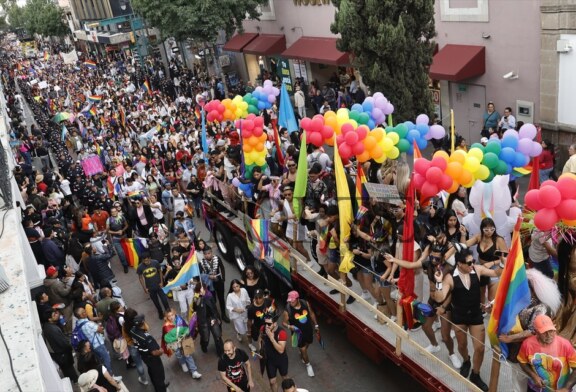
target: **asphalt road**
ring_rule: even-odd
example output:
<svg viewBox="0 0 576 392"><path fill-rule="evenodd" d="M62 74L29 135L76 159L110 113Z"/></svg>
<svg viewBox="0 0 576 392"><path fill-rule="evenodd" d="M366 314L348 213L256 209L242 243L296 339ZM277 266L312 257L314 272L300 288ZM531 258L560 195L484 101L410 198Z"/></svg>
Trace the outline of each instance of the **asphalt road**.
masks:
<svg viewBox="0 0 576 392"><path fill-rule="evenodd" d="M343 326L326 324L320 320L320 326L325 344L325 351L318 344L314 344L309 351L312 364L315 372L315 377L311 378L307 375L305 367L299 359L298 350L290 347L288 351L289 357L289 376L295 379L298 387L307 389L312 392L339 391L368 392L386 390L390 392L399 391L419 391L424 389L400 368L390 362L378 365L372 362L347 341ZM199 390L208 391L226 391L226 387L221 383L217 366L218 359L212 340L207 354L198 349L193 356L199 371L203 375L201 380L193 380L188 373L183 373L175 357L162 356L170 392L191 391ZM142 289L135 271L131 270L125 275L116 256L113 260L113 267L127 305L145 315L151 329L150 333L160 341L162 323L152 302ZM113 359L113 367L116 375L122 375L126 385L130 391L153 391L151 384L146 387L138 383L136 369L127 370L123 363ZM258 361L252 361L254 371L255 387L253 391L271 391L266 376L260 376ZM234 278L239 278L239 272L233 264L226 264L227 283ZM223 323L223 337L236 339L232 324ZM195 218L197 229L203 239L210 238L202 220ZM247 343L237 343L238 347L248 351ZM178 310L178 304L170 300L171 306ZM196 345L199 349L199 339ZM215 243L211 248L216 249Z"/></svg>

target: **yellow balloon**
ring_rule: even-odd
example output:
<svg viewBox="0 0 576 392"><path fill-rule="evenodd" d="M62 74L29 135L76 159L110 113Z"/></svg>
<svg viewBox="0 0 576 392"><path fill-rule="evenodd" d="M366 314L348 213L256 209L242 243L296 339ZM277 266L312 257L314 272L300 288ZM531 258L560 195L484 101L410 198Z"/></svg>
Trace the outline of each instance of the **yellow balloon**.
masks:
<svg viewBox="0 0 576 392"><path fill-rule="evenodd" d="M385 132L382 128L375 128L368 134L375 138L377 142L381 141L384 138Z"/></svg>
<svg viewBox="0 0 576 392"><path fill-rule="evenodd" d="M485 166L484 165L480 165L478 169L474 174L474 177L479 180L483 180L482 181L488 178L490 174L490 173L489 169Z"/></svg>
<svg viewBox="0 0 576 392"><path fill-rule="evenodd" d="M336 114L339 119L340 117L348 119L349 117L349 110L345 108L339 108Z"/></svg>
<svg viewBox="0 0 576 392"><path fill-rule="evenodd" d="M356 121L352 119L348 119L347 122L348 123L353 125L353 126L355 130L358 126L358 125L357 121Z"/></svg>
<svg viewBox="0 0 576 392"><path fill-rule="evenodd" d="M391 150L386 153L387 157L391 159L397 159L400 154L399 150L397 147L393 147Z"/></svg>
<svg viewBox="0 0 576 392"><path fill-rule="evenodd" d="M373 159L378 163L383 163L386 159L386 154L383 154L378 158Z"/></svg>
<svg viewBox="0 0 576 392"><path fill-rule="evenodd" d="M330 111L325 112L324 114L324 118L327 119L332 117L336 117L336 113L335 112L330 110Z"/></svg>
<svg viewBox="0 0 576 392"><path fill-rule="evenodd" d="M477 158L473 157L467 157L464 164L464 168L468 170L472 173L474 173L478 170L480 166L480 162Z"/></svg>
<svg viewBox="0 0 576 392"><path fill-rule="evenodd" d="M441 157L447 161L449 160L449 156L447 152L443 150L438 150L438 151L434 153L433 157Z"/></svg>
<svg viewBox="0 0 576 392"><path fill-rule="evenodd" d="M265 157L260 157L254 162L259 166L264 166L266 163Z"/></svg>
<svg viewBox="0 0 576 392"><path fill-rule="evenodd" d="M567 177L565 178L570 178L576 180L576 174L569 172L565 173L564 173L559 176L559 180L561 178Z"/></svg>
<svg viewBox="0 0 576 392"><path fill-rule="evenodd" d="M396 145L399 141L400 138L398 134L394 132L393 132L386 134L386 138L390 139L391 140L393 145Z"/></svg>
<svg viewBox="0 0 576 392"><path fill-rule="evenodd" d="M474 178L472 181L467 184L462 185L466 188L471 188L474 184L476 180Z"/></svg>
<svg viewBox="0 0 576 392"><path fill-rule="evenodd" d="M392 140L391 139L387 137L383 137L379 144L382 148L382 150L386 153L392 149L394 145Z"/></svg>
<svg viewBox="0 0 576 392"><path fill-rule="evenodd" d="M468 157L474 157L478 159L481 162L483 158L483 152L478 148L471 148L468 152Z"/></svg>
<svg viewBox="0 0 576 392"><path fill-rule="evenodd" d="M466 156L467 158L466 152L465 152L461 150L456 150L451 154L449 159L451 163L452 162L460 162L458 163L464 164L466 161Z"/></svg>

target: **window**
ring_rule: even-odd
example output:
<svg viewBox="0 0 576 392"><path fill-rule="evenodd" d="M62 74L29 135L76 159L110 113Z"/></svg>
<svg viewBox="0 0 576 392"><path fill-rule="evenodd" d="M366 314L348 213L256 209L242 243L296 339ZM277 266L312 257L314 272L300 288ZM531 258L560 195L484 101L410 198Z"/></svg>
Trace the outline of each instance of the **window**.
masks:
<svg viewBox="0 0 576 392"><path fill-rule="evenodd" d="M488 0L440 0L441 21L448 22L489 22L489 15Z"/></svg>
<svg viewBox="0 0 576 392"><path fill-rule="evenodd" d="M274 4L274 0L268 0L268 3L263 5L259 7L260 9L261 14L260 19L263 20L276 20L275 15Z"/></svg>

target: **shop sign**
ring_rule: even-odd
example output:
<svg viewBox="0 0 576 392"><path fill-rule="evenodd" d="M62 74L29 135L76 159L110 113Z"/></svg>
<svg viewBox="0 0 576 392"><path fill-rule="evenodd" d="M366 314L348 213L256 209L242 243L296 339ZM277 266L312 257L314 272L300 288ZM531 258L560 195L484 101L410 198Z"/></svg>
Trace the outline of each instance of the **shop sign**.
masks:
<svg viewBox="0 0 576 392"><path fill-rule="evenodd" d="M307 84L309 82L308 81L306 65L305 61L301 60L293 60L293 64L295 76L298 78L302 78Z"/></svg>
<svg viewBox="0 0 576 392"><path fill-rule="evenodd" d="M441 91L438 89L430 89L431 94L432 96L432 100L434 107L434 112L439 120L441 121L442 117L441 106Z"/></svg>
<svg viewBox="0 0 576 392"><path fill-rule="evenodd" d="M293 94L293 89L291 76L289 64L289 61L285 59L279 59L278 65L278 70L281 81L286 85L286 90L287 88L288 93Z"/></svg>
<svg viewBox="0 0 576 392"><path fill-rule="evenodd" d="M320 5L318 6L325 5L329 5L331 4L331 0L294 0L294 5L299 6L305 6L312 5L310 6Z"/></svg>

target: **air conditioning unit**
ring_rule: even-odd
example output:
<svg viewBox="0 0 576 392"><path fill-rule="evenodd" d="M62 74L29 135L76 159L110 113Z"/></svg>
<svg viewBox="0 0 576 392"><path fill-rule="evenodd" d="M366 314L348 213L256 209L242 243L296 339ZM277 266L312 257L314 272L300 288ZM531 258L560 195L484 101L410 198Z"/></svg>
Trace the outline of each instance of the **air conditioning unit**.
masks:
<svg viewBox="0 0 576 392"><path fill-rule="evenodd" d="M534 103L529 101L517 100L516 103L516 111L515 116L517 121L522 121L525 123L533 123L534 119Z"/></svg>
<svg viewBox="0 0 576 392"><path fill-rule="evenodd" d="M559 53L567 53L571 51L572 49L572 45L571 41L567 40L557 40L557 46L556 51Z"/></svg>

